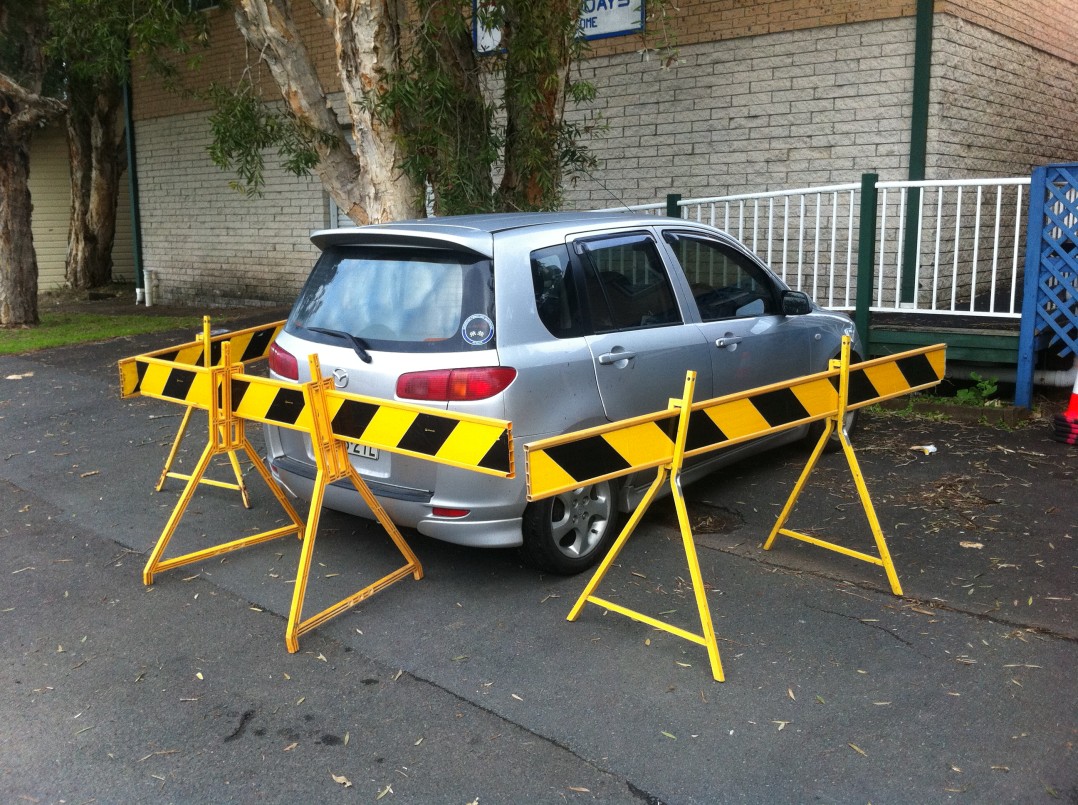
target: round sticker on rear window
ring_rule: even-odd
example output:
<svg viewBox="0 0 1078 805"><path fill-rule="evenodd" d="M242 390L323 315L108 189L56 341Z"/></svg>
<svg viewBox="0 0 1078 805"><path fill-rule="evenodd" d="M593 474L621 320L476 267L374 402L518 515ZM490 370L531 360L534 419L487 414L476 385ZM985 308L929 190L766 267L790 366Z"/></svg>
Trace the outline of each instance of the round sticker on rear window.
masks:
<svg viewBox="0 0 1078 805"><path fill-rule="evenodd" d="M494 324L490 318L482 314L474 314L466 319L462 327L462 338L469 344L475 346L481 346L489 342L494 334Z"/></svg>

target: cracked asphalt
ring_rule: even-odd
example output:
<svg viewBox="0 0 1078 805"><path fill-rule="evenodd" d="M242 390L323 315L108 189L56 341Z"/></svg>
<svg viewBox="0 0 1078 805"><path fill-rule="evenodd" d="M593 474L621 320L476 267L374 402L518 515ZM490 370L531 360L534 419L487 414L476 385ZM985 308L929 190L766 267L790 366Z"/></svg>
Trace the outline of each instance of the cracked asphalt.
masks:
<svg viewBox="0 0 1078 805"><path fill-rule="evenodd" d="M713 682L703 648L590 605L575 624L564 619L587 579L544 576L521 566L514 552L468 550L405 533L424 566L425 579L403 581L301 638L300 652L287 654L283 640L299 541L287 538L161 574L151 588L142 585L141 569L179 494L180 482L152 491L182 412L166 402L118 399L116 359L191 338L179 332L0 358L0 706L6 739L0 747L0 802L134 802L701 803L734 802L923 803L1078 802L1078 582L1078 449L1051 441L1047 421L1011 431L879 413L867 416L853 442L906 595L893 597L881 569L781 537L769 553L760 549L808 454L787 448L721 472L685 490L727 681ZM602 596L696 632L699 628L673 508L667 500L654 506L599 589ZM372 524L328 511L322 517L306 612L318 610L400 564L387 538ZM842 455L824 458L788 525L869 552L872 540ZM252 474L253 510L243 510L234 491L201 489L174 541L178 551L264 529L280 519L274 500Z"/></svg>

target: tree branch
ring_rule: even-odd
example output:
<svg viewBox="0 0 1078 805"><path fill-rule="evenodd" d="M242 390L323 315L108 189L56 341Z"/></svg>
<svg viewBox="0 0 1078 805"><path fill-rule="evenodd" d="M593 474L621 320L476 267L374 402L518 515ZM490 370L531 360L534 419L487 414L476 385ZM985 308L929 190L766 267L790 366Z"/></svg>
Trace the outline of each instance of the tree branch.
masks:
<svg viewBox="0 0 1078 805"><path fill-rule="evenodd" d="M31 92L4 73L0 73L0 120L4 120L7 138L17 139L33 128L41 125L63 114L68 107L65 103L57 99Z"/></svg>

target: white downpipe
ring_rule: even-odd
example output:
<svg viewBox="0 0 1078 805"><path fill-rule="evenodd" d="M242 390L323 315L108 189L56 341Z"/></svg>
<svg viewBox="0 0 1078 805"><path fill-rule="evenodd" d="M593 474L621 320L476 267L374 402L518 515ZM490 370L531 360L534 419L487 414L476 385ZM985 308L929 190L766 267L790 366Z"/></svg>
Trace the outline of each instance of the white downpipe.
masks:
<svg viewBox="0 0 1078 805"><path fill-rule="evenodd" d="M145 294L145 304L147 308L152 307L154 294L157 289L157 273L156 269L145 268L143 272L144 276Z"/></svg>
<svg viewBox="0 0 1078 805"><path fill-rule="evenodd" d="M971 372L977 372L983 376L990 376L996 380L1009 383L1015 382L1017 377L1017 367L999 367L995 366L978 371L977 367L961 364L948 364L946 371L946 376L961 379L971 379ZM1076 359L1076 365L1068 370L1035 370L1033 376L1034 385L1058 388L1068 388L1073 386L1078 378L1078 359Z"/></svg>

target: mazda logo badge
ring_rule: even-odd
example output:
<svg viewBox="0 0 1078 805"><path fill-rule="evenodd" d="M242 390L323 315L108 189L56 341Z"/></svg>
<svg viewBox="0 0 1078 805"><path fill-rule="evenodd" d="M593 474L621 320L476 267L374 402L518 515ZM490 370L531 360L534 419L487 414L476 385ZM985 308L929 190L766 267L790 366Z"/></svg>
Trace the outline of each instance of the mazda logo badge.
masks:
<svg viewBox="0 0 1078 805"><path fill-rule="evenodd" d="M342 368L335 368L332 374L334 379L335 387L338 388L345 388L348 384L349 379L348 372Z"/></svg>

